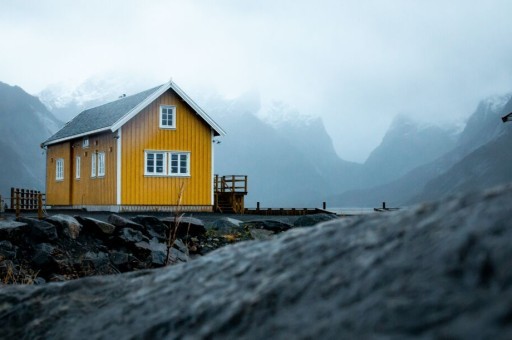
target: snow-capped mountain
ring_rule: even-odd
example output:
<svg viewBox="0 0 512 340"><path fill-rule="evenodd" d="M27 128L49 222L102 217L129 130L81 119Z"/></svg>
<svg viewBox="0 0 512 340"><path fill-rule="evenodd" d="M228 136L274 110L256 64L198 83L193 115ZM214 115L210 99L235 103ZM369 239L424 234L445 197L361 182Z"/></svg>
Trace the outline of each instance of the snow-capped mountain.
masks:
<svg viewBox="0 0 512 340"><path fill-rule="evenodd" d="M0 179L0 193L6 198L10 187L17 187L31 189L44 190L45 158L43 151L39 145L62 126L62 122L56 119L36 97L30 95L19 87L5 84L0 82L0 161L2 172Z"/></svg>
<svg viewBox="0 0 512 340"><path fill-rule="evenodd" d="M442 127L431 123L419 122L403 115L396 116L381 143L369 156L364 165L365 179L365 185L369 187L378 184L386 183L399 178L416 167L432 161L448 152L455 147L457 138L456 127L448 126Z"/></svg>
<svg viewBox="0 0 512 340"><path fill-rule="evenodd" d="M511 144L512 127L502 123L500 116L512 111L512 101L510 95L492 97L481 101L477 108L468 120L464 129L458 137L454 148L450 151L430 162L413 169L403 176L391 182L364 189L348 191L342 194L333 196L332 200L339 206L374 206L386 200L392 206L406 205L432 199L437 199L442 196L462 190L472 190L502 183L512 180L512 165L511 154L506 146Z"/></svg>
<svg viewBox="0 0 512 340"><path fill-rule="evenodd" d="M50 85L37 94L43 104L60 119L66 122L70 120L79 113L85 109L97 106L107 102L115 100L124 94L133 94L156 85L148 81L124 77L117 75L113 75L108 77L101 76L92 77L80 82L63 82Z"/></svg>

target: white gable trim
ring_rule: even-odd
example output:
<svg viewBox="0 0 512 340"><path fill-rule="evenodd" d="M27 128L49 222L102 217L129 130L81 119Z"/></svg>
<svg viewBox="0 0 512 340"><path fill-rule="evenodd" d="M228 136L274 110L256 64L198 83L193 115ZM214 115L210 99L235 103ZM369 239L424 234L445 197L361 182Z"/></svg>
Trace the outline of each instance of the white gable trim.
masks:
<svg viewBox="0 0 512 340"><path fill-rule="evenodd" d="M185 92L174 83L172 81L170 82L171 86L170 87L190 106L197 112L197 114L201 116L213 129L216 132L221 136L225 136L226 132L210 117L188 96Z"/></svg>
<svg viewBox="0 0 512 340"><path fill-rule="evenodd" d="M112 132L116 131L145 108L169 89L173 89L186 103L192 107L194 111L208 123L219 135L223 136L226 134L224 130L213 121L199 106L174 83L170 81L163 85L157 90L140 103L121 118L110 127Z"/></svg>

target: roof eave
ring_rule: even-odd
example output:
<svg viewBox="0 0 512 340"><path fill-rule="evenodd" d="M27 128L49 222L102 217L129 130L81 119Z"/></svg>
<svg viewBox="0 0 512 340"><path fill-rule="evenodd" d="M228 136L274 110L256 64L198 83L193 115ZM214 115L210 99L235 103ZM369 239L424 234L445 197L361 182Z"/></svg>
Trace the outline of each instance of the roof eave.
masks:
<svg viewBox="0 0 512 340"><path fill-rule="evenodd" d="M78 134L50 141L46 141L41 144L42 148L50 145L56 144L70 140L86 136L106 131L110 130L110 127L106 127L104 128L98 129Z"/></svg>

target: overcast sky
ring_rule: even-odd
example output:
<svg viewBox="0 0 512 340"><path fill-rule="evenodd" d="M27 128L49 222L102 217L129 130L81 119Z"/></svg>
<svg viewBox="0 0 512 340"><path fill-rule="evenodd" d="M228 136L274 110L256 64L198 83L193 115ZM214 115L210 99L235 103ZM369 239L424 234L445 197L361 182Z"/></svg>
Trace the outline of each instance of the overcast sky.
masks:
<svg viewBox="0 0 512 340"><path fill-rule="evenodd" d="M321 116L340 156L348 160L362 161L380 141L395 114L404 114L425 120L449 122L463 119L472 112L480 99L490 95L512 92L512 1L477 0L423 1L406 0L372 1L271 0L259 1L228 0L136 1L28 1L0 0L0 81L20 86L34 95L50 84L116 72L149 79L156 84L166 82L171 77L184 88L212 87L228 98L256 88L264 101L280 100L304 114Z"/></svg>

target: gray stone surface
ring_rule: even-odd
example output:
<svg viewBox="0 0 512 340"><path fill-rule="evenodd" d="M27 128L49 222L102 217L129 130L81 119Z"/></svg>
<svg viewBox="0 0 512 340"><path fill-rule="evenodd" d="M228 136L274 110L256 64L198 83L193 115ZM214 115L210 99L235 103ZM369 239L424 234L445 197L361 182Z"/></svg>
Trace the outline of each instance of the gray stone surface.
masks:
<svg viewBox="0 0 512 340"><path fill-rule="evenodd" d="M29 226L31 241L42 242L48 241L52 241L57 240L58 236L56 227L52 224L47 222L32 218L19 217L17 220L20 222L28 224Z"/></svg>
<svg viewBox="0 0 512 340"><path fill-rule="evenodd" d="M82 226L74 217L62 214L58 214L49 217L45 219L47 222L51 223L56 226L58 231L59 235L64 235L72 239L77 239L80 233Z"/></svg>
<svg viewBox="0 0 512 340"><path fill-rule="evenodd" d="M0 290L0 328L4 338L50 338L54 339L169 338L199 339L208 338L231 339L299 338L348 339L444 338L453 339L512 339L512 185L503 188L418 206L403 211L356 218L347 218L324 223L312 228L297 228L283 233L269 241L240 243L214 251L207 256L181 265L114 276L94 277L62 283L38 286L4 287Z"/></svg>
<svg viewBox="0 0 512 340"><path fill-rule="evenodd" d="M93 218L89 217L75 216L75 219L85 228L89 229L90 231L99 235L112 235L116 229L115 225Z"/></svg>

